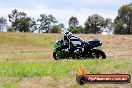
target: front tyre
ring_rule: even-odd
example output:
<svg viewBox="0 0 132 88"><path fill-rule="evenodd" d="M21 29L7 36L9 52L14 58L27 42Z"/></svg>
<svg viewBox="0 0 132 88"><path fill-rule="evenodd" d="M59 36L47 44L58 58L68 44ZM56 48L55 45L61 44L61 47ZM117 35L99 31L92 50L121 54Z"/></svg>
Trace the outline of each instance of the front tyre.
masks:
<svg viewBox="0 0 132 88"><path fill-rule="evenodd" d="M59 57L56 52L53 52L53 57L56 61L57 59L58 61Z"/></svg>
<svg viewBox="0 0 132 88"><path fill-rule="evenodd" d="M105 54L102 50L95 49L94 48L91 52L93 58L97 58L106 59L106 55Z"/></svg>

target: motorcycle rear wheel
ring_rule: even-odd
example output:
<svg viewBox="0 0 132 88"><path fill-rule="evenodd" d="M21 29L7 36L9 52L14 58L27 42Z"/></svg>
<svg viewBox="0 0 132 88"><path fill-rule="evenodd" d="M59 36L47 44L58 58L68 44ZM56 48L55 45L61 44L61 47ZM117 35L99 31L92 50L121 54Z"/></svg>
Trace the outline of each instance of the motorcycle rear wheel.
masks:
<svg viewBox="0 0 132 88"><path fill-rule="evenodd" d="M106 57L105 53L101 50L97 49L93 49L91 52L92 56L92 58L96 58L101 59L99 58L103 59L106 59Z"/></svg>

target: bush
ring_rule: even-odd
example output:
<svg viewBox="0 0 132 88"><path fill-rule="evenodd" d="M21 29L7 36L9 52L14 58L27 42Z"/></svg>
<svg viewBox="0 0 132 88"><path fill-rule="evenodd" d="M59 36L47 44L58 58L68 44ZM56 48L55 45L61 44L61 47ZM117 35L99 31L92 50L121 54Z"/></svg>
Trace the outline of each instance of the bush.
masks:
<svg viewBox="0 0 132 88"><path fill-rule="evenodd" d="M72 27L68 29L69 31L76 34L77 33L83 33L84 29L82 26L77 26L79 27L73 27L75 28Z"/></svg>
<svg viewBox="0 0 132 88"><path fill-rule="evenodd" d="M14 32L14 28L10 27L6 30L9 32Z"/></svg>
<svg viewBox="0 0 132 88"><path fill-rule="evenodd" d="M50 33L59 33L60 31L60 27L57 25L53 26L50 28Z"/></svg>
<svg viewBox="0 0 132 88"><path fill-rule="evenodd" d="M69 29L69 31L75 34L80 33L80 31L78 29L74 28L73 29Z"/></svg>

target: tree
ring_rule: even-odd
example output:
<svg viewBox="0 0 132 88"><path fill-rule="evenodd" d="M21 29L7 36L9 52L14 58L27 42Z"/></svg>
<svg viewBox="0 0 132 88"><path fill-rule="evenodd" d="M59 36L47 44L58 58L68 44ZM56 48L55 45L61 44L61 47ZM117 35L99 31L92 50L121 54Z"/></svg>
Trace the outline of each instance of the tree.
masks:
<svg viewBox="0 0 132 88"><path fill-rule="evenodd" d="M82 33L83 27L81 26L79 26L79 22L77 18L73 16L71 16L68 23L69 23L69 27L68 30L73 33Z"/></svg>
<svg viewBox="0 0 132 88"><path fill-rule="evenodd" d="M59 23L59 25L60 29L66 28L65 27L63 23Z"/></svg>
<svg viewBox="0 0 132 88"><path fill-rule="evenodd" d="M103 30L101 31L108 33L106 34L110 34L113 33L114 27L114 23L113 25L112 19L108 18L107 17L104 21L103 27L102 28Z"/></svg>
<svg viewBox="0 0 132 88"><path fill-rule="evenodd" d="M48 33L51 26L54 26L57 22L58 24L58 22L55 17L54 17L51 15L41 14L39 19L37 20L40 24L39 29L39 34L41 30L43 30Z"/></svg>
<svg viewBox="0 0 132 88"><path fill-rule="evenodd" d="M52 26L51 28L50 26L50 33L59 33L60 32L63 27L64 29L64 24L60 23L60 24Z"/></svg>
<svg viewBox="0 0 132 88"><path fill-rule="evenodd" d="M0 31L4 31L4 30L7 25L7 21L4 17L0 17Z"/></svg>
<svg viewBox="0 0 132 88"><path fill-rule="evenodd" d="M50 33L56 33L60 32L60 30L59 25L54 25L56 26L52 26L50 29Z"/></svg>
<svg viewBox="0 0 132 88"><path fill-rule="evenodd" d="M72 27L68 29L69 31L76 34L79 33L83 33L84 32L84 28L81 26L77 26L79 27Z"/></svg>
<svg viewBox="0 0 132 88"><path fill-rule="evenodd" d="M20 24L18 24L19 28L19 32L30 32L31 31L30 28L34 25L36 24L34 22L32 25L32 19L29 17L24 17L16 21Z"/></svg>
<svg viewBox="0 0 132 88"><path fill-rule="evenodd" d="M78 26L79 22L76 17L72 16L73 17L70 17L68 24L69 22L69 28L73 28Z"/></svg>
<svg viewBox="0 0 132 88"><path fill-rule="evenodd" d="M3 17L0 17L0 23L5 24L7 24L7 20Z"/></svg>
<svg viewBox="0 0 132 88"><path fill-rule="evenodd" d="M125 5L121 6L119 10L118 9L118 14L114 21L115 31L114 33L117 34L132 34L132 7L130 7L131 4L127 5Z"/></svg>
<svg viewBox="0 0 132 88"><path fill-rule="evenodd" d="M96 34L101 33L101 28L104 27L105 23L104 25L104 18L101 16L97 14L92 14L94 15L87 17L89 18L85 21L84 26L85 24L85 28L84 32L87 33L91 33Z"/></svg>
<svg viewBox="0 0 132 88"><path fill-rule="evenodd" d="M15 31L24 32L30 32L31 30L30 29L37 23L34 21L33 20L31 17L27 17L26 13L24 12L18 12L18 10L14 9L11 14L8 15L9 19L9 20L12 24L12 28L13 27Z"/></svg>

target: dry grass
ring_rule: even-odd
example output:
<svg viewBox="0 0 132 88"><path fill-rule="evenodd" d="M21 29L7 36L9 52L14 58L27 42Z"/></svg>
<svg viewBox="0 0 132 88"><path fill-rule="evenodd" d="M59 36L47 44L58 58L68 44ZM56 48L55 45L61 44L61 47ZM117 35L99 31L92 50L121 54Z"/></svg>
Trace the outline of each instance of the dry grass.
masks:
<svg viewBox="0 0 132 88"><path fill-rule="evenodd" d="M54 42L58 39L61 39L62 35L58 36L57 34L39 34L23 33L0 33L0 61L11 60L15 60L16 62L16 60L20 61L25 60L23 61L27 60L46 59L52 58L52 54L53 46Z"/></svg>
<svg viewBox="0 0 132 88"><path fill-rule="evenodd" d="M40 61L45 63L49 63L54 62L54 61L52 57L53 45L56 40L63 38L64 37L60 34L40 34L22 33L0 33L0 61L1 63L9 61L22 63L23 62L35 62ZM90 68L98 70L102 73L128 73L132 75L132 35L111 35L107 36L103 35L83 34L76 35L87 41L93 38L97 38L101 40L103 43L102 48L105 53L106 53L107 57L107 59L103 61L102 59L98 65L95 65L87 66L87 64L84 65L84 63L82 60L85 69L88 72ZM75 78L76 72L72 69L67 75L66 77L62 78L55 78L51 76L33 77L18 77L20 76L14 77L10 77L6 76L4 77L0 77L0 88L80 88L80 87L76 82ZM132 88L132 83L130 84L109 84L105 85L100 84L96 85L91 84L89 85L84 85L83 88ZM70 67L77 68L78 65L74 65L74 67L73 67L73 63L68 63L64 60L59 64L64 63L65 63ZM91 60L87 60L84 62L91 62L93 62ZM79 61L73 60L74 63L78 62ZM103 65L103 62L107 62L106 64L104 63ZM80 64L82 63L77 63Z"/></svg>
<svg viewBox="0 0 132 88"><path fill-rule="evenodd" d="M52 59L52 57L53 45L56 40L63 38L62 34L49 34L43 33L45 34L40 34L22 33L0 33L0 61L5 60L20 60L24 59L24 61L30 59L36 60L41 59ZM101 40L103 43L102 48L106 53L108 58L109 57L116 57L131 58L132 56L132 35L111 35L107 36L103 35L83 34L80 34L76 36L78 36L85 40L89 41L90 39L97 38ZM19 57L14 57L17 55ZM23 57L25 58L20 58Z"/></svg>

